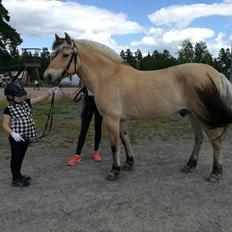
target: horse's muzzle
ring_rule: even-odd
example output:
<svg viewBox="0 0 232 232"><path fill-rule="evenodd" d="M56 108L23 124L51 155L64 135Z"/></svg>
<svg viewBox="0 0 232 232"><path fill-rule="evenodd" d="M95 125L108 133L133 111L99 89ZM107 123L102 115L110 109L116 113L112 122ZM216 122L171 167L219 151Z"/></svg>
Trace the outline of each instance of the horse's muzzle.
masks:
<svg viewBox="0 0 232 232"><path fill-rule="evenodd" d="M59 78L59 73L54 72L50 70L46 70L43 76L44 76L44 78L45 82L49 84L56 85L57 82Z"/></svg>

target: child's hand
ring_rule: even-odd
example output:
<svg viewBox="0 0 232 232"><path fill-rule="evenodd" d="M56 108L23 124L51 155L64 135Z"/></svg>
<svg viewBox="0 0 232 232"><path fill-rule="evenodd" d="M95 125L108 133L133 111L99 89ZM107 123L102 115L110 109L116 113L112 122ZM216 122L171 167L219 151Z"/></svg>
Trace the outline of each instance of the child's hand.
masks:
<svg viewBox="0 0 232 232"><path fill-rule="evenodd" d="M59 90L59 88L58 87L54 87L48 90L48 91L50 95L53 94L57 94Z"/></svg>
<svg viewBox="0 0 232 232"><path fill-rule="evenodd" d="M21 136L21 135L15 132L12 132L11 135L16 142L25 141Z"/></svg>

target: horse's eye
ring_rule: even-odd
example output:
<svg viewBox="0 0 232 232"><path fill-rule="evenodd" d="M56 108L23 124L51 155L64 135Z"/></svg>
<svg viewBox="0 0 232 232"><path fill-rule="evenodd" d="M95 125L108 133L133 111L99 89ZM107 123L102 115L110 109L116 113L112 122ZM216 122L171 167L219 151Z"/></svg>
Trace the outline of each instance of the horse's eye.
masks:
<svg viewBox="0 0 232 232"><path fill-rule="evenodd" d="M63 58L65 58L69 57L69 54L63 54Z"/></svg>

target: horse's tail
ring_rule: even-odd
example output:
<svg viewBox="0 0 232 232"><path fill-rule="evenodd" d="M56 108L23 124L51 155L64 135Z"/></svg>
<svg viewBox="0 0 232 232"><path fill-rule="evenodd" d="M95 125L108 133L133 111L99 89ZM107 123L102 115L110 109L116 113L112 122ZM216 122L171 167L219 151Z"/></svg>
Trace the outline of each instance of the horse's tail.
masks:
<svg viewBox="0 0 232 232"><path fill-rule="evenodd" d="M226 78L223 74L219 74L220 81L219 82L221 87L217 87L217 86L209 74L207 74L209 78L207 84L201 88L197 87L195 90L202 104L202 112L194 112L198 118L210 128L227 127L232 121L232 87L230 82Z"/></svg>

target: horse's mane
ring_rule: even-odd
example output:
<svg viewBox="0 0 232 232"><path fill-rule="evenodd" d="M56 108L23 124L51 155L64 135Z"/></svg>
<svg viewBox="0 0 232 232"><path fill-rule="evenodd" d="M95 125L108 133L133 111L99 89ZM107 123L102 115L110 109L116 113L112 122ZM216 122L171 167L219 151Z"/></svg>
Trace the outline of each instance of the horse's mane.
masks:
<svg viewBox="0 0 232 232"><path fill-rule="evenodd" d="M80 40L76 40L76 42L81 44L82 45L86 46L94 50L103 54L109 58L119 63L123 63L124 62L123 58L119 55L112 49L100 43L93 41L89 40L79 39Z"/></svg>

